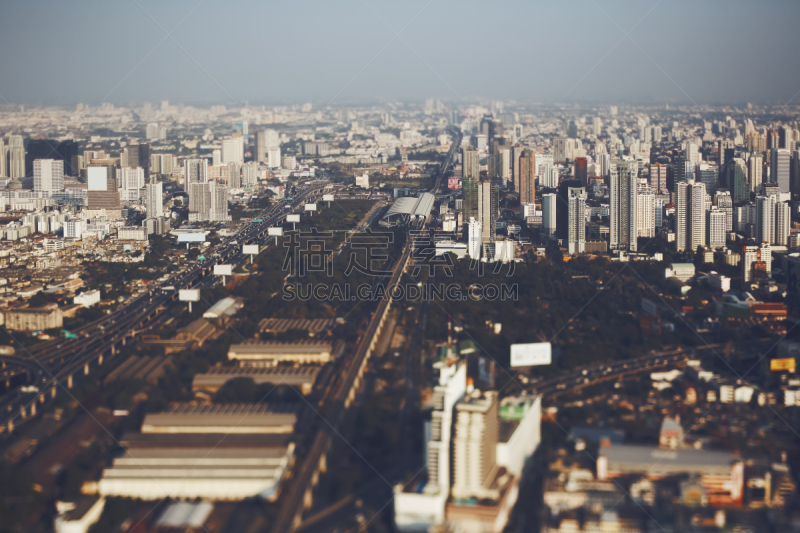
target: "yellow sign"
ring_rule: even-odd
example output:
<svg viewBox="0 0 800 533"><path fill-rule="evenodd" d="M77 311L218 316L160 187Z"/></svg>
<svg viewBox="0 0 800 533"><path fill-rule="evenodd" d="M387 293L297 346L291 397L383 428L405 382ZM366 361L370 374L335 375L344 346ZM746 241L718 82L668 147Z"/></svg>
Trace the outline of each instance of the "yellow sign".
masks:
<svg viewBox="0 0 800 533"><path fill-rule="evenodd" d="M770 362L770 371L784 371L795 372L796 364L795 358L783 358L781 359L772 359Z"/></svg>

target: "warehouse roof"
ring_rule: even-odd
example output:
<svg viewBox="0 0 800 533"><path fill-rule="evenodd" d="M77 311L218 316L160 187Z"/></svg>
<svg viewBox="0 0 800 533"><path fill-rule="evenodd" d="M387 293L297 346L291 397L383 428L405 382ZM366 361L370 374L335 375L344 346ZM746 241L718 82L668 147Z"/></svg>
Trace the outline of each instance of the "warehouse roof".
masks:
<svg viewBox="0 0 800 533"><path fill-rule="evenodd" d="M272 404L179 404L162 413L147 414L141 427L143 433L274 433L287 433L292 431L296 420L297 404L283 402Z"/></svg>
<svg viewBox="0 0 800 533"><path fill-rule="evenodd" d="M662 449L648 446L630 445L613 445L600 448L599 455L608 459L608 471L638 472L647 473L655 475L673 473L729 474L732 465L736 462L741 461L741 458L730 453L721 451L714 451L692 448Z"/></svg>
<svg viewBox="0 0 800 533"><path fill-rule="evenodd" d="M241 344L231 345L230 351L239 354L255 353L253 354L271 353L275 354L290 353L330 352L332 348L331 343L322 341L305 341L291 342L269 341L251 341Z"/></svg>
<svg viewBox="0 0 800 533"><path fill-rule="evenodd" d="M426 218L431 212L435 198L433 194L425 192L421 194L418 198L410 197L406 197L398 198L390 208L383 218L386 219L393 216L402 215L406 215L414 218L419 217Z"/></svg>

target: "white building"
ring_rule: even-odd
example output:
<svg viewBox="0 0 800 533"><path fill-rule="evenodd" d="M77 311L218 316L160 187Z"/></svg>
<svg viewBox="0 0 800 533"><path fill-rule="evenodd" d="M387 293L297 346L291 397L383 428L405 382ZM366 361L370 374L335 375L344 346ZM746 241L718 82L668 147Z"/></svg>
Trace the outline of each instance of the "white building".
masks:
<svg viewBox="0 0 800 533"><path fill-rule="evenodd" d="M151 179L151 183L146 185L146 195L145 199L148 218L156 218L164 216L163 197L163 182L153 182Z"/></svg>
<svg viewBox="0 0 800 533"><path fill-rule="evenodd" d="M480 221L471 217L468 223L468 238L467 253L471 259L476 260L480 259L482 244L482 226Z"/></svg>
<svg viewBox="0 0 800 533"><path fill-rule="evenodd" d="M205 159L188 159L184 161L184 183L187 188L192 183L204 183L208 181L208 161Z"/></svg>
<svg viewBox="0 0 800 533"><path fill-rule="evenodd" d="M85 307L90 307L100 302L101 295L99 290L90 290L92 291L87 291L75 296L72 302L77 305L81 305Z"/></svg>
<svg viewBox="0 0 800 533"><path fill-rule="evenodd" d="M63 229L64 229L64 237L66 238L81 239L84 227L84 222L81 220L69 220L65 222Z"/></svg>
<svg viewBox="0 0 800 533"><path fill-rule="evenodd" d="M655 197L650 187L645 179L640 179L638 191L637 204L637 233L638 237L651 238L655 237Z"/></svg>
<svg viewBox="0 0 800 533"><path fill-rule="evenodd" d="M206 183L190 183L188 188L189 200L189 222L202 221L220 222L228 220L228 188L211 181Z"/></svg>
<svg viewBox="0 0 800 533"><path fill-rule="evenodd" d="M139 226L124 226L118 228L118 240L147 241L147 231L145 227Z"/></svg>
<svg viewBox="0 0 800 533"><path fill-rule="evenodd" d="M225 164L232 162L244 163L244 150L243 137L234 137L222 140L222 163Z"/></svg>
<svg viewBox="0 0 800 533"><path fill-rule="evenodd" d="M364 171L363 175L355 177L355 183L356 187L359 187L367 189L370 187L369 182L369 173Z"/></svg>
<svg viewBox="0 0 800 533"><path fill-rule="evenodd" d="M726 243L726 224L727 218L726 213L715 207L707 212L707 228L708 234L707 239L709 248L714 249L724 248Z"/></svg>
<svg viewBox="0 0 800 533"><path fill-rule="evenodd" d="M730 290L730 284L731 280L729 277L719 274L715 271L708 272L708 278L709 284L714 288L726 292Z"/></svg>
<svg viewBox="0 0 800 533"><path fill-rule="evenodd" d="M119 197L122 202L137 202L142 198L143 190L145 186L145 170L140 167L123 167L116 170Z"/></svg>
<svg viewBox="0 0 800 533"><path fill-rule="evenodd" d="M34 191L37 191L49 194L64 190L64 162L60 160L48 159L36 159L33 164L34 176Z"/></svg>
<svg viewBox="0 0 800 533"><path fill-rule="evenodd" d="M610 250L618 250L637 251L638 223L638 210L637 206L638 194L638 163L634 161L617 161L612 162L610 174Z"/></svg>

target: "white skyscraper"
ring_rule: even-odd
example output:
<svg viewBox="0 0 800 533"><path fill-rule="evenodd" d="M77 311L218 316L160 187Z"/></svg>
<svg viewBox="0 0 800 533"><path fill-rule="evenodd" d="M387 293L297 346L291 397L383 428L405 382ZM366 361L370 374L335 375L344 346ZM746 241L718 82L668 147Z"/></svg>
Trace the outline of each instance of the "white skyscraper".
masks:
<svg viewBox="0 0 800 533"><path fill-rule="evenodd" d="M242 164L237 162L229 162L227 165L227 172L228 178L227 183L229 187L234 189L238 189L242 187Z"/></svg>
<svg viewBox="0 0 800 533"><path fill-rule="evenodd" d="M499 425L497 393L490 391L479 397L472 394L456 404L455 431L453 442L453 484L451 493L454 498L481 498L490 497L499 489L491 487L492 483L491 474L496 470L496 451L499 433Z"/></svg>
<svg viewBox="0 0 800 533"><path fill-rule="evenodd" d="M468 242L467 253L471 259L477 260L480 259L482 244L482 231L481 222L471 217L468 223Z"/></svg>
<svg viewBox="0 0 800 533"><path fill-rule="evenodd" d="M748 179L750 187L749 186L751 192L760 193L760 191L763 179L762 175L763 173L763 161L762 156L754 153L749 156L748 163Z"/></svg>
<svg viewBox="0 0 800 533"><path fill-rule="evenodd" d="M228 188L211 181L204 183L190 183L188 188L189 200L189 222L205 221L218 222L223 221L227 221L228 215Z"/></svg>
<svg viewBox="0 0 800 533"><path fill-rule="evenodd" d="M770 181L779 185L781 194L790 192L790 163L791 151L788 149L779 149L773 148L771 152L770 177Z"/></svg>
<svg viewBox="0 0 800 533"><path fill-rule="evenodd" d="M462 157L462 175L463 179L469 179L478 180L480 177L480 160L478 151L471 148L467 148L463 150Z"/></svg>
<svg viewBox="0 0 800 533"><path fill-rule="evenodd" d="M556 212L557 195L552 193L542 195L543 227L546 235L554 235L556 232L557 219Z"/></svg>
<svg viewBox="0 0 800 533"><path fill-rule="evenodd" d="M568 221L567 242L568 254L573 255L585 252L585 234L586 224L585 215L586 195L585 188L581 187L576 187L568 189Z"/></svg>
<svg viewBox="0 0 800 533"><path fill-rule="evenodd" d="M0 136L0 177L8 177L7 165L7 161L6 150L3 138Z"/></svg>
<svg viewBox="0 0 800 533"><path fill-rule="evenodd" d="M9 139L8 154L9 165L8 168L8 175L12 178L21 178L25 177L25 158L26 154L24 146L24 140L22 136L18 135L11 135Z"/></svg>
<svg viewBox="0 0 800 533"><path fill-rule="evenodd" d="M146 185L146 206L148 218L156 218L164 216L163 199L163 184L160 182L152 182Z"/></svg>
<svg viewBox="0 0 800 533"><path fill-rule="evenodd" d="M708 234L707 238L708 246L713 249L717 249L724 248L726 243L726 213L715 207L707 212L707 228Z"/></svg>
<svg viewBox="0 0 800 533"><path fill-rule="evenodd" d="M778 246L787 246L790 233L791 219L791 209L788 202L778 202L775 206L776 221L775 236L775 240L774 244Z"/></svg>
<svg viewBox="0 0 800 533"><path fill-rule="evenodd" d="M189 183L204 183L208 181L208 163L206 159L188 159L184 161L184 183L188 190Z"/></svg>
<svg viewBox="0 0 800 533"><path fill-rule="evenodd" d="M651 238L655 237L655 197L650 187L645 179L640 179L639 182L637 202L637 233L638 237Z"/></svg>
<svg viewBox="0 0 800 533"><path fill-rule="evenodd" d="M123 167L116 170L117 184L120 200L124 202L134 202L139 200L142 196L143 190L145 183L144 169L139 167Z"/></svg>
<svg viewBox="0 0 800 533"><path fill-rule="evenodd" d="M622 250L637 251L638 221L637 201L638 197L638 163L634 161L615 161L611 163L610 176L610 246L611 250Z"/></svg>
<svg viewBox="0 0 800 533"><path fill-rule="evenodd" d="M690 179L676 184L677 196L677 203L675 216L676 220L676 251L695 252L698 247L706 245L706 194L705 185Z"/></svg>
<svg viewBox="0 0 800 533"><path fill-rule="evenodd" d="M258 182L258 162L249 162L244 164L242 168L241 179L241 185L243 188L254 187Z"/></svg>
<svg viewBox="0 0 800 533"><path fill-rule="evenodd" d="M63 191L64 187L64 162L60 160L46 159L38 159L34 161L33 169L34 171L34 190L45 193L51 194L55 192Z"/></svg>
<svg viewBox="0 0 800 533"><path fill-rule="evenodd" d="M244 150L243 137L235 137L222 140L222 164L233 162L244 163Z"/></svg>
<svg viewBox="0 0 800 533"><path fill-rule="evenodd" d="M767 242L771 244L775 244L776 212L776 198L773 194L769 196L758 196L756 199L756 210L755 237L757 242Z"/></svg>

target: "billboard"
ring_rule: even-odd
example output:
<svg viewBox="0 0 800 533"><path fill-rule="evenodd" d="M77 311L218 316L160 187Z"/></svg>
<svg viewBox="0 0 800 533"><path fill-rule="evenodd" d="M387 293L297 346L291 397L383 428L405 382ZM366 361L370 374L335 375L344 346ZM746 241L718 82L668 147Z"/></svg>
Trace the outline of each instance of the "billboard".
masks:
<svg viewBox="0 0 800 533"><path fill-rule="evenodd" d="M316 211L316 203L308 203L310 204L305 204L305 211Z"/></svg>
<svg viewBox="0 0 800 533"><path fill-rule="evenodd" d="M796 368L796 362L795 358L783 358L779 359L774 359L770 360L770 371L786 371L794 373Z"/></svg>
<svg viewBox="0 0 800 533"><path fill-rule="evenodd" d="M271 227L269 228L268 229L268 235L271 236L283 236L283 228L281 227Z"/></svg>
<svg viewBox="0 0 800 533"><path fill-rule="evenodd" d="M329 202L334 201L334 194L324 194L322 198L323 201Z"/></svg>
<svg viewBox="0 0 800 533"><path fill-rule="evenodd" d="M206 232L191 232L189 233L179 233L177 241L179 243L204 243L206 239Z"/></svg>
<svg viewBox="0 0 800 533"><path fill-rule="evenodd" d="M512 367L532 366L543 365L549 365L552 361L551 343L547 342L542 343L516 344L511 345L511 355L510 359Z"/></svg>
<svg viewBox="0 0 800 533"><path fill-rule="evenodd" d="M232 265L214 265L214 272L213 270L214 275L223 276L232 276Z"/></svg>
<svg viewBox="0 0 800 533"><path fill-rule="evenodd" d="M248 255L258 255L259 251L259 247L256 243L256 245L243 245L243 249L242 250L243 254Z"/></svg>
<svg viewBox="0 0 800 533"><path fill-rule="evenodd" d="M656 304L652 301L646 298L642 298L641 302L641 306L643 311L652 315L657 315L657 309Z"/></svg>
<svg viewBox="0 0 800 533"><path fill-rule="evenodd" d="M179 292L179 300L181 301L196 302L200 300L200 289L181 289Z"/></svg>
<svg viewBox="0 0 800 533"><path fill-rule="evenodd" d="M102 166L93 167L92 165L87 168L88 191L106 191L108 183L108 167ZM115 176L109 176L112 178Z"/></svg>
<svg viewBox="0 0 800 533"><path fill-rule="evenodd" d="M286 218L286 222L289 223L299 223L300 221L300 215L298 214L288 214Z"/></svg>

